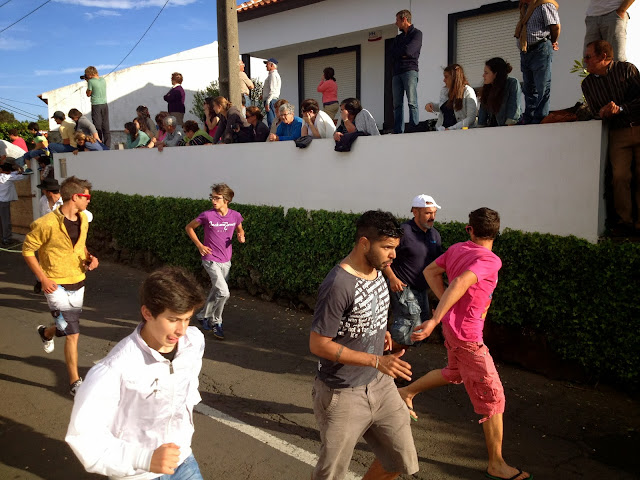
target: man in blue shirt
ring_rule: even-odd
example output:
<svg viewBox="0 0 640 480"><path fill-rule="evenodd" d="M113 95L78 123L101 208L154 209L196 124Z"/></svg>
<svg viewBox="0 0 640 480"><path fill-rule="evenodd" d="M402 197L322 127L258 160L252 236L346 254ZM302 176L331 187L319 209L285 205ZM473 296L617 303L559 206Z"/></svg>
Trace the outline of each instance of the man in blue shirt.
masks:
<svg viewBox="0 0 640 480"><path fill-rule="evenodd" d="M428 285L423 273L424 269L442 253L441 238L439 232L433 227L437 210L441 208L431 196L422 194L415 197L412 202L411 209L414 218L400 225L404 232L396 251L396 258L392 264L383 269L383 273L388 280L389 284L393 322L391 329L391 334L394 344L394 349L414 345L410 338L414 328L431 318L431 312L428 299Z"/></svg>
<svg viewBox="0 0 640 480"><path fill-rule="evenodd" d="M396 14L396 25L401 32L394 40L391 50L391 54L393 61L393 68L392 87L394 114L394 133L404 133L404 95L406 91L409 110L411 127L416 127L419 122L419 115L417 91L418 75L418 64L422 43L422 32L414 27L411 23L411 12L407 10L402 10Z"/></svg>

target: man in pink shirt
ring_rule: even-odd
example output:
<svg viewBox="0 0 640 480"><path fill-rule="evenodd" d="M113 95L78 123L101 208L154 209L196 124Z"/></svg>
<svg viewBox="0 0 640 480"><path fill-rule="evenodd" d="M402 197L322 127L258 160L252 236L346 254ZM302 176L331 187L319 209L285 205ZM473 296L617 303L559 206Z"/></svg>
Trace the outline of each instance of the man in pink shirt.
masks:
<svg viewBox="0 0 640 480"><path fill-rule="evenodd" d="M502 456L503 416L505 405L504 391L492 358L482 336L484 322L498 278L498 272L502 265L500 258L491 251L500 227L499 213L488 208L481 208L469 213L469 224L466 229L470 237L470 241L454 244L423 271L430 287L440 300L432 318L415 328L411 338L414 342L422 340L429 336L441 321L448 357L448 365L443 369L433 370L405 388L398 389L400 394L407 404L413 419L417 420L413 407L413 398L419 393L442 385L463 383L474 407L474 411L483 416L479 422L483 426L489 459L486 476L494 480L528 480L534 476L506 464ZM443 278L445 272L451 284L445 289Z"/></svg>
<svg viewBox="0 0 640 480"><path fill-rule="evenodd" d="M14 128L9 131L9 135L10 137L11 143L17 146L26 152L28 152L28 149L26 143L24 139L18 135L18 130Z"/></svg>

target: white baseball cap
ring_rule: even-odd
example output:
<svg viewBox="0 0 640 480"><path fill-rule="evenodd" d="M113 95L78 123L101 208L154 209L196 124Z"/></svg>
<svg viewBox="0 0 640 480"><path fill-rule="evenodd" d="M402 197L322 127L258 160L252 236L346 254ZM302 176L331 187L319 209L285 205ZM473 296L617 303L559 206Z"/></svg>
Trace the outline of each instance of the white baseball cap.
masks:
<svg viewBox="0 0 640 480"><path fill-rule="evenodd" d="M421 194L413 198L412 202L411 207L421 208L434 207L441 210L441 206L439 206L431 196L425 194Z"/></svg>

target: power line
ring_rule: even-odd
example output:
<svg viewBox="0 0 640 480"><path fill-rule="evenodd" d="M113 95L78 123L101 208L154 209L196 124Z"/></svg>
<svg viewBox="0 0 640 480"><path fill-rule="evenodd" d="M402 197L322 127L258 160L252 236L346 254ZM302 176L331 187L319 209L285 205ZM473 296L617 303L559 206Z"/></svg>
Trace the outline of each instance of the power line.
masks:
<svg viewBox="0 0 640 480"><path fill-rule="evenodd" d="M47 4L52 0L47 0L39 6L16 21L10 25L1 30L0 29L0 34L4 32L21 21L29 16ZM6 5L6 3L2 5L2 6Z"/></svg>
<svg viewBox="0 0 640 480"><path fill-rule="evenodd" d="M156 21L169 2L171 0L167 0L154 19L146 30L140 38L127 54L112 71L109 72L106 76L114 72L128 57L139 44L149 31Z"/></svg>
<svg viewBox="0 0 640 480"><path fill-rule="evenodd" d="M42 108L46 108L48 107L44 104L34 104L30 103L2 97L0 97L0 100L4 100L15 103L19 103L29 105L38 107Z"/></svg>
<svg viewBox="0 0 640 480"><path fill-rule="evenodd" d="M37 116L27 112L22 113L18 111L13 107L2 102L0 102L0 107L14 114L34 118L32 119L38 120Z"/></svg>
<svg viewBox="0 0 640 480"><path fill-rule="evenodd" d="M0 4L0 8L1 8L9 3L10 3L11 0L7 0L6 2L1 5Z"/></svg>

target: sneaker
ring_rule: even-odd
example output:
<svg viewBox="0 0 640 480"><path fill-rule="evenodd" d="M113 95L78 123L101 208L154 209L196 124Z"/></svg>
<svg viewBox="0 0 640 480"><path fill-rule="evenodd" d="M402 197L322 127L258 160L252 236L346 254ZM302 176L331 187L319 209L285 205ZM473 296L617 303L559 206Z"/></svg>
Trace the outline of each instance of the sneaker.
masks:
<svg viewBox="0 0 640 480"><path fill-rule="evenodd" d="M49 353L53 352L54 348L54 340L53 338L49 339L46 338L44 333L45 331L45 326L43 325L39 325L37 329L39 335L43 343L43 346L45 353Z"/></svg>
<svg viewBox="0 0 640 480"><path fill-rule="evenodd" d="M216 339L223 340L224 340L224 336L222 324L214 324L212 329L213 331L213 335Z"/></svg>
<svg viewBox="0 0 640 480"><path fill-rule="evenodd" d="M208 319L204 318L197 318L198 322L199 322L202 329L202 330L207 331L208 331L212 330L211 323Z"/></svg>
<svg viewBox="0 0 640 480"><path fill-rule="evenodd" d="M42 286L40 281L37 281L34 285L33 290L35 294L39 294L42 293Z"/></svg>
<svg viewBox="0 0 640 480"><path fill-rule="evenodd" d="M25 168L22 172L23 175L32 175L34 173L32 169L30 168Z"/></svg>
<svg viewBox="0 0 640 480"><path fill-rule="evenodd" d="M73 396L75 396L77 392L78 389L83 382L83 380L84 379L80 378L70 385L70 394Z"/></svg>

